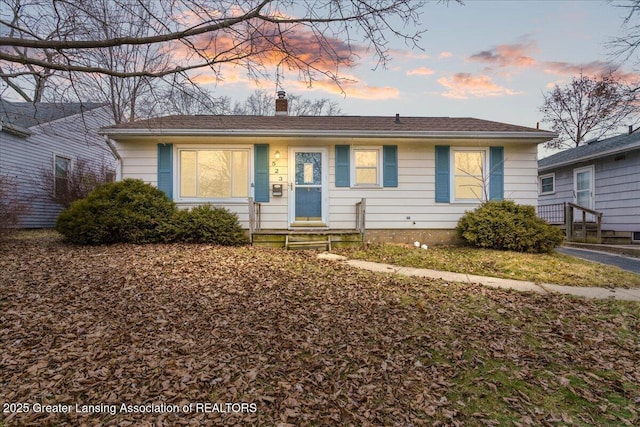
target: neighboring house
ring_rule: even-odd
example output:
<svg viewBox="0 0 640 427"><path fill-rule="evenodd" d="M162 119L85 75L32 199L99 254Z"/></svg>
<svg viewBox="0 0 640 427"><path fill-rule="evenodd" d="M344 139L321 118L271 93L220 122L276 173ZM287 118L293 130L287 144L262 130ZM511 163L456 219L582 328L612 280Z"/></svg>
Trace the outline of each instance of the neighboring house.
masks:
<svg viewBox="0 0 640 427"><path fill-rule="evenodd" d="M116 171L115 153L108 147L106 138L97 133L98 128L114 124L108 109L104 104L90 103L40 103L10 102L0 98L0 175L11 182L20 199L28 206L28 212L21 217L20 228L48 228L54 226L57 217L63 208L52 200L52 192L61 191L76 162L81 159ZM54 182L43 182L50 179Z"/></svg>
<svg viewBox="0 0 640 427"><path fill-rule="evenodd" d="M360 228L357 203L366 198L366 240L440 242L454 240L457 221L465 212L478 206L481 200L509 198L524 204L537 205L537 145L555 137L554 133L525 127L470 118L333 116L329 117L289 116L285 114L273 116L170 116L117 125L102 130L113 140L122 159L122 178L139 178L165 191L179 206L187 207L209 202L235 211L244 227L265 230L352 230ZM249 222L253 216L251 199L259 203L254 228Z"/></svg>
<svg viewBox="0 0 640 427"><path fill-rule="evenodd" d="M602 213L602 229L609 232L609 237L616 237L628 242L632 240L640 243L640 133L631 132L626 134L588 143L584 145L563 151L542 159L538 162L539 188L538 202L540 207L549 206L570 202Z"/></svg>

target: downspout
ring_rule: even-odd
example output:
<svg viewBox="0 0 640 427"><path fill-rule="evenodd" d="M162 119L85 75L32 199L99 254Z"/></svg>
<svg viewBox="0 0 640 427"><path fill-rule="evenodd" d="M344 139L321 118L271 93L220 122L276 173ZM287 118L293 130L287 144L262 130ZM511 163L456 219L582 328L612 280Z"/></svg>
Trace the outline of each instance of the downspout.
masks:
<svg viewBox="0 0 640 427"><path fill-rule="evenodd" d="M123 161L116 148L113 144L111 140L111 139L106 136L105 135L105 139L106 143L113 155L116 159L118 161L118 165L116 173L116 181L121 181L122 179L122 175Z"/></svg>

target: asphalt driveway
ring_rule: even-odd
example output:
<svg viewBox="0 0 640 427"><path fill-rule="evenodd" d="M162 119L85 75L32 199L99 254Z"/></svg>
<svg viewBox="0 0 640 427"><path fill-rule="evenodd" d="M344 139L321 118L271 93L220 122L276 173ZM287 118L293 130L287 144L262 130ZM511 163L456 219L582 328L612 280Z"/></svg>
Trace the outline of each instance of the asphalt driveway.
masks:
<svg viewBox="0 0 640 427"><path fill-rule="evenodd" d="M640 259L626 256L585 249L562 247L556 248L556 250L560 253L591 261L599 262L599 263L616 266L624 270L630 271L635 273L640 274Z"/></svg>

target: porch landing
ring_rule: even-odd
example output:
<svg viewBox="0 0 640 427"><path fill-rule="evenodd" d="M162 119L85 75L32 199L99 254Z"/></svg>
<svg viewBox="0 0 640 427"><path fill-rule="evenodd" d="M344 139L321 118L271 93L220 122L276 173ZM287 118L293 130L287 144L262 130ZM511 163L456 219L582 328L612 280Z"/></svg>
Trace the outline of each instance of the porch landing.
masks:
<svg viewBox="0 0 640 427"><path fill-rule="evenodd" d="M319 249L330 250L331 248L359 246L363 244L363 235L358 230L342 229L337 230L305 228L290 230L274 230L262 229L253 233L252 244L257 246L276 247L291 249Z"/></svg>

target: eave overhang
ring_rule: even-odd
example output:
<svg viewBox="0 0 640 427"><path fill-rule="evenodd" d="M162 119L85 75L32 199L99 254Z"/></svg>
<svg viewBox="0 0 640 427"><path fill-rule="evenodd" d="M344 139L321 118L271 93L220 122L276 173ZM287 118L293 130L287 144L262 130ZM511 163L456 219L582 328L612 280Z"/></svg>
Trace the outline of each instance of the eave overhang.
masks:
<svg viewBox="0 0 640 427"><path fill-rule="evenodd" d="M32 135L33 132L25 128L15 125L9 124L11 123L0 122L0 132L6 132L22 138L26 138Z"/></svg>
<svg viewBox="0 0 640 427"><path fill-rule="evenodd" d="M630 144L621 147L592 154L587 156L583 156L543 166L538 167L539 172L543 172L578 163L586 162L597 159L617 154L624 153L637 149L640 149L640 141Z"/></svg>
<svg viewBox="0 0 640 427"><path fill-rule="evenodd" d="M556 138L557 134L545 131L541 132L536 131L532 132L492 131L487 132L477 131L368 131L358 130L296 130L258 129L104 129L98 132L115 140L131 138L150 137L221 136L254 137L290 137L321 138L372 138L405 139L497 139L526 140L531 143L541 143Z"/></svg>

